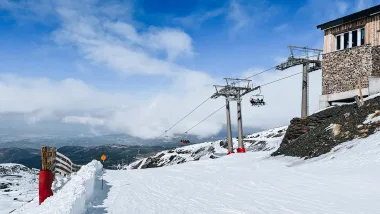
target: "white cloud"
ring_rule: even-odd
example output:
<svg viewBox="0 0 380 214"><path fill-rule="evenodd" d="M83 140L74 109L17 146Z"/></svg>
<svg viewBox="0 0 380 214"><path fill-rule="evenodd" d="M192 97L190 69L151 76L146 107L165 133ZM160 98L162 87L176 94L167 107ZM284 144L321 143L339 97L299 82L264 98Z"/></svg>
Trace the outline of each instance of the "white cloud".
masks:
<svg viewBox="0 0 380 214"><path fill-rule="evenodd" d="M42 120L56 120L64 123L79 124L90 126L103 127L116 132L123 132L140 138L154 138L170 127L204 100L214 93L213 84L223 84L222 80L218 80L204 72L189 70L173 63L179 57L193 55L192 41L191 37L181 30L163 27L138 28L128 19L117 19L117 15L113 14L115 7L95 8L93 4L96 0L88 0L86 5L81 7L74 1L61 1L55 5L60 22L60 27L54 32L54 38L59 44L77 47L80 52L88 60L106 65L110 68L127 75L141 74L148 75L165 75L172 82L165 88L142 100L135 99L137 92L130 93L115 93L105 92L78 79L65 79L57 81L46 78L22 77L14 75L0 75L0 114L15 113L21 113L26 115L26 120L31 123L37 123ZM243 126L263 129L287 124L291 118L300 114L300 97L301 81L299 76L263 87L262 92L268 105L261 108L251 107L248 100L249 96L244 97L243 104ZM216 100L211 100L171 130L168 134L183 133L225 103L223 97ZM202 137L216 134L225 123L225 111L223 109L190 132ZM230 17L236 21L235 29L240 29L247 25L248 20L246 12L233 0ZM292 70L287 71L268 72L254 78L254 83L259 85L290 74ZM236 103L231 103L231 115L233 124L236 124ZM312 100L318 100L317 96L313 94ZM159 57L163 51L167 57ZM252 73L252 68L245 75ZM312 89L317 91L315 84ZM313 80L312 85L318 82ZM313 103L312 109L316 108Z"/></svg>
<svg viewBox="0 0 380 214"><path fill-rule="evenodd" d="M287 30L289 28L289 24L285 23L279 25L275 27L274 26L274 31L280 31Z"/></svg>
<svg viewBox="0 0 380 214"><path fill-rule="evenodd" d="M112 69L128 75L138 74L151 75L170 75L182 69L173 63L179 57L193 55L192 38L180 29L152 27L145 29L136 29L129 21L116 21L103 15L94 6L89 14L80 10L60 6L57 10L62 23L61 28L55 31L54 35L54 39L61 44L68 45L73 45L79 49L84 55L86 59L106 65ZM158 58L161 52L165 53L167 60Z"/></svg>
<svg viewBox="0 0 380 214"><path fill-rule="evenodd" d="M232 32L235 32L248 25L250 21L250 18L242 7L237 0L231 0L230 5L230 9L228 15L228 19L234 22L234 25L232 29Z"/></svg>
<svg viewBox="0 0 380 214"><path fill-rule="evenodd" d="M130 94L117 94L103 92L79 80L68 79L60 81L53 81L48 79L34 78L27 78L15 76L0 76L0 115L12 112L25 113L27 121L55 120L67 123L86 125L92 127L101 126L115 132L120 132L143 138L155 138L175 123L203 101L214 93L213 84L220 84L224 82L218 81L204 73L190 71L175 77L177 81L165 90L159 91L152 97L144 100L134 100ZM258 128L263 129L287 124L291 118L300 115L301 82L300 75L266 86L261 89L267 105L260 108L250 106L249 101L250 94L243 98L243 119L244 127ZM207 102L200 108L172 129L168 134L182 134L225 103L223 97ZM193 129L190 133L202 137L215 135L225 123L225 110L223 109ZM286 71L270 71L257 76L253 80L255 85L260 85L294 73L300 72L301 68L294 68ZM311 73L310 106L311 112L318 110L318 94L320 94L320 72ZM231 113L232 123L236 126L236 102L231 102ZM264 69L252 69L241 75L247 77Z"/></svg>
<svg viewBox="0 0 380 214"><path fill-rule="evenodd" d="M67 123L80 124L92 126L97 126L104 125L104 120L98 118L87 116L64 116L66 117L62 118L62 122Z"/></svg>
<svg viewBox="0 0 380 214"><path fill-rule="evenodd" d="M206 21L217 17L222 15L227 12L226 8L222 7L223 8L218 8L213 10L207 11L200 11L198 12L185 17L179 17L172 19L176 22L178 22L183 25L190 28L198 28Z"/></svg>

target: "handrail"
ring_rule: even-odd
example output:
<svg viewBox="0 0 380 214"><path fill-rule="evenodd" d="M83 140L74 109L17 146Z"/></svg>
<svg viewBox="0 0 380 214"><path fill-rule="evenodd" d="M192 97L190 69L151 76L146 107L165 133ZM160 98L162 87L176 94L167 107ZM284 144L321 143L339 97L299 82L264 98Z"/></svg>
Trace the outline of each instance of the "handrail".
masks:
<svg viewBox="0 0 380 214"><path fill-rule="evenodd" d="M56 150L56 147L52 147L45 146L41 147L42 163L42 169L44 170L48 170L54 173L56 173L67 176L74 172L78 172L81 167L81 165L75 164L66 156Z"/></svg>

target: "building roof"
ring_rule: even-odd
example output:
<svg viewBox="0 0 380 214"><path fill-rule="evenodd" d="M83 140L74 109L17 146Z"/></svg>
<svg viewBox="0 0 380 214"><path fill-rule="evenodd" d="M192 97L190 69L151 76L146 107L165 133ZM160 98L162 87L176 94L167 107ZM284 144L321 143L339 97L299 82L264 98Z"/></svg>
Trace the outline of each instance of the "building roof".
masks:
<svg viewBox="0 0 380 214"><path fill-rule="evenodd" d="M354 13L340 18L318 25L317 28L323 30L349 22L363 18L367 17L374 14L375 13L379 13L380 11L380 5L378 5L373 7Z"/></svg>

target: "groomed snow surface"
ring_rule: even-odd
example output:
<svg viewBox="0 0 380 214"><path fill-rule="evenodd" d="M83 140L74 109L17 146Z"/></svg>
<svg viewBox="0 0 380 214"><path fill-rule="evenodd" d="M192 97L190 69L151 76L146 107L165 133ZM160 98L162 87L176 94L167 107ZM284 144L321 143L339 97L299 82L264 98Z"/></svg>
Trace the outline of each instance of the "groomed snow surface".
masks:
<svg viewBox="0 0 380 214"><path fill-rule="evenodd" d="M215 159L196 161L159 168L136 170L106 170L104 188L100 190L99 162L93 161L82 169L54 196L48 199L39 207L21 210L17 213L113 213L144 214L157 213L161 214L198 213L325 213L380 213L380 170L380 132L363 139L358 139L342 144L329 153L317 158L306 160L289 157L269 157L270 151L250 152L243 154L235 154Z"/></svg>

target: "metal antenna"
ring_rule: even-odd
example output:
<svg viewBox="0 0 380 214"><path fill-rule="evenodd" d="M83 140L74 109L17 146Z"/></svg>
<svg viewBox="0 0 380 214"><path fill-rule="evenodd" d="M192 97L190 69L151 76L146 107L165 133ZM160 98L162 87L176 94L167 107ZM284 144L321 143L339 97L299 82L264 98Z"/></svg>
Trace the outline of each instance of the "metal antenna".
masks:
<svg viewBox="0 0 380 214"><path fill-rule="evenodd" d="M309 82L308 73L321 69L322 65L322 62L320 58L321 54L324 50L309 48L307 47L289 46L290 52L290 56L286 62L282 63L275 68L278 70L284 70L299 65L303 65L302 93L301 110L301 117L307 117L309 113L308 112L309 101L308 97L309 93ZM297 57L293 54L297 51L304 52L305 54ZM309 52L318 53L312 55L312 57L316 56L316 60L309 57Z"/></svg>
<svg viewBox="0 0 380 214"><path fill-rule="evenodd" d="M229 154L233 153L232 134L231 126L230 109L230 104L229 106L230 101L237 101L237 107L238 129L238 147L237 152L245 152L245 150L242 138L243 138L242 118L241 107L241 98L245 95L251 92L260 88L261 87L252 87L251 80L245 79L228 78L224 78L226 82L226 86L214 85L216 92L210 97L215 100L221 96L225 97L226 101L226 107L227 129L228 153ZM246 82L246 85L240 86L235 85L238 82Z"/></svg>

